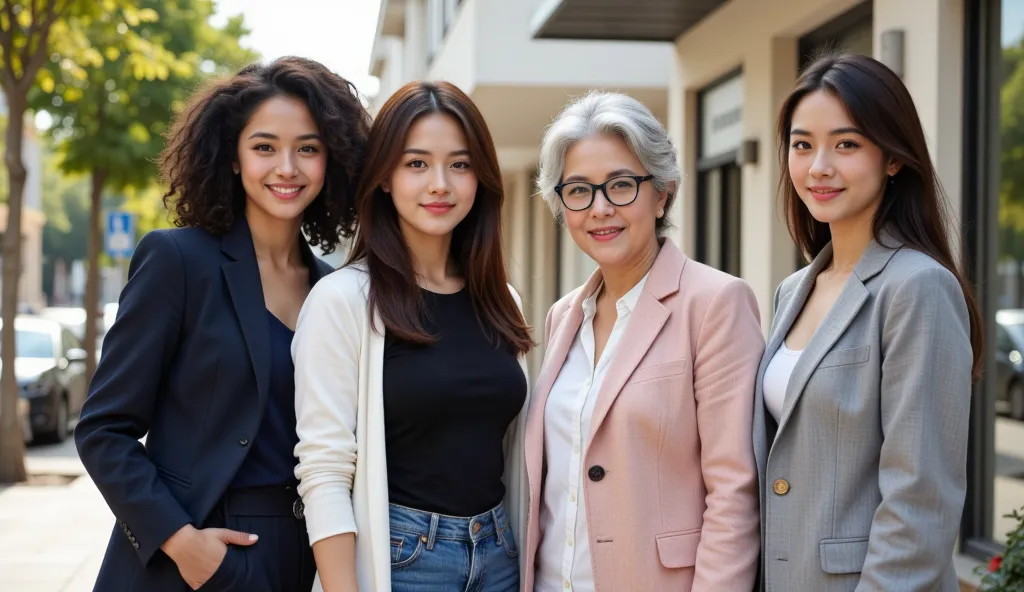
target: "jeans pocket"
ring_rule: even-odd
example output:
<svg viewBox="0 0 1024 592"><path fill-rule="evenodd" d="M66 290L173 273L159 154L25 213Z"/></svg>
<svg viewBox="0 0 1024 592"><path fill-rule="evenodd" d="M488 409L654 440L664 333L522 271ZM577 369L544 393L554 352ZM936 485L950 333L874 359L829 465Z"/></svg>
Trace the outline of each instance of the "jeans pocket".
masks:
<svg viewBox="0 0 1024 592"><path fill-rule="evenodd" d="M244 553L240 548L233 545L228 545L226 554L217 569L205 583L196 592L228 592L234 589L242 583L245 569L245 560Z"/></svg>
<svg viewBox="0 0 1024 592"><path fill-rule="evenodd" d="M409 566L416 562L425 550L425 536L401 531L391 530L391 565L392 569L401 569Z"/></svg>
<svg viewBox="0 0 1024 592"><path fill-rule="evenodd" d="M513 531L507 521L506 521L505 525L498 528L496 533L499 543L510 558L518 558L518 551Z"/></svg>

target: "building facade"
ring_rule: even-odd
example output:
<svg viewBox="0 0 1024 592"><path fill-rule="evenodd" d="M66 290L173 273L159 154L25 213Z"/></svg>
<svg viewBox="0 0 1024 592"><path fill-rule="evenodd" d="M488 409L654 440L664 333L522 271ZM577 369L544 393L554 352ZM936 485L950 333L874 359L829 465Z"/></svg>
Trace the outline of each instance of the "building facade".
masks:
<svg viewBox="0 0 1024 592"><path fill-rule="evenodd" d="M965 584L976 582L969 568L999 551L1014 523L1003 515L1024 505L1024 324L1016 309L1024 308L1024 6L1019 0L674 0L635 3L628 0L606 2L598 13L583 0L548 0L532 21L536 39L576 39L669 42L674 46L667 119L686 176L674 216L678 229L673 238L692 256L745 278L756 291L766 328L772 319L772 294L780 281L802 265L775 204L780 171L774 128L778 107L808 60L821 50L835 48L874 56L900 74L912 94L921 117L932 156L955 220L953 234L984 310L987 333L986 373L976 386L973 399L968 492L955 562Z"/></svg>
<svg viewBox="0 0 1024 592"><path fill-rule="evenodd" d="M507 192L505 238L513 281L523 294L530 323L540 328L549 304L584 280L594 267L551 218L532 186L539 140L545 126L569 99L592 88L625 91L646 103L667 126L678 150L684 181L671 215L670 237L692 257L744 278L756 292L766 330L772 320L772 297L777 284L803 264L778 213L776 199L780 170L774 128L778 107L807 62L824 49L838 49L872 55L899 73L913 95L954 220L952 233L985 313L987 338L986 371L974 391L967 499L955 562L965 584L975 581L970 568L1000 550L1013 523L1003 515L1024 505L1024 316L1024 252L1024 3L1019 0L693 0L605 0L598 11L589 0L383 0L371 69L382 81L377 106L403 83L421 78L450 80L468 93L483 111L498 147ZM539 367L539 350L531 364Z"/></svg>

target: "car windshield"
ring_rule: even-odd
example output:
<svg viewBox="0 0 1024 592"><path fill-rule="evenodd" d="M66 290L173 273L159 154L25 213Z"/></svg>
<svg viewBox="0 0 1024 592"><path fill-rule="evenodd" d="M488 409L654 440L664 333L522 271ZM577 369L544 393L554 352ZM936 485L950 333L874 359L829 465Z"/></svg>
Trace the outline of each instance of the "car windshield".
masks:
<svg viewBox="0 0 1024 592"><path fill-rule="evenodd" d="M52 337L49 333L38 331L16 330L16 350L18 358L53 358L53 341Z"/></svg>

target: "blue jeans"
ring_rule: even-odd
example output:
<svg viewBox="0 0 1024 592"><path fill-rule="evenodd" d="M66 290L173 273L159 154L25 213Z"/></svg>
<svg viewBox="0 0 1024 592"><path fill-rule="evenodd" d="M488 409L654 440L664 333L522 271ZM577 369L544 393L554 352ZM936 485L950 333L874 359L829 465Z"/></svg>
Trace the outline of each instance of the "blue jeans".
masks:
<svg viewBox="0 0 1024 592"><path fill-rule="evenodd" d="M519 585L518 551L503 505L473 517L454 517L431 513L391 504L390 512L392 592L517 592Z"/></svg>

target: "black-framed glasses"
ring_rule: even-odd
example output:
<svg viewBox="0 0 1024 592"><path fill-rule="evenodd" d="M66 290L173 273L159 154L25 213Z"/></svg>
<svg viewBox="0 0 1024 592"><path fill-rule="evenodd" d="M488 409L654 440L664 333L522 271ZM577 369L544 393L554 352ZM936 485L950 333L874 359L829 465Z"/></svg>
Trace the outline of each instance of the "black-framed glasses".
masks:
<svg viewBox="0 0 1024 592"><path fill-rule="evenodd" d="M615 176L601 184L593 184L581 181L575 181L556 185L554 189L567 209L573 211L580 211L588 209L592 204L599 189L611 204L617 206L626 206L632 203L638 196L640 183L653 179L653 175L639 176Z"/></svg>

